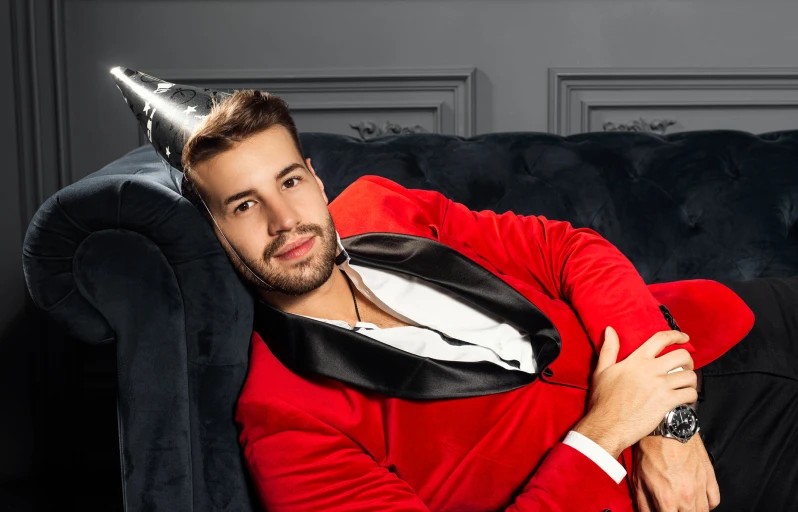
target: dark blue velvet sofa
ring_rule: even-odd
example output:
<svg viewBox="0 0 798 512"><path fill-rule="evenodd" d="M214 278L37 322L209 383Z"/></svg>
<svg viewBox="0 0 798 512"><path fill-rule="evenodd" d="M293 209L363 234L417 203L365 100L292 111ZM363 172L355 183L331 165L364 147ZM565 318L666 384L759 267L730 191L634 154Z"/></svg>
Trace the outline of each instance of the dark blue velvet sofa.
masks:
<svg viewBox="0 0 798 512"><path fill-rule="evenodd" d="M236 274L210 228L198 211L179 194L180 172L165 165L150 147L142 147L58 192L42 206L31 223L24 244L24 270L32 299L71 336L90 344L116 344L118 419L124 500L127 511L246 511L258 509L248 489L233 420L235 402L245 377L253 315L253 299ZM661 136L641 133L595 133L563 137L538 133L498 133L466 139L432 134L413 134L363 141L336 135L313 133L302 134L303 148L324 182L331 200L360 175L379 174L409 187L438 190L471 208L541 215L593 228L619 247L649 283L695 278L730 281L798 275L798 130L757 135L730 131L704 131Z"/></svg>

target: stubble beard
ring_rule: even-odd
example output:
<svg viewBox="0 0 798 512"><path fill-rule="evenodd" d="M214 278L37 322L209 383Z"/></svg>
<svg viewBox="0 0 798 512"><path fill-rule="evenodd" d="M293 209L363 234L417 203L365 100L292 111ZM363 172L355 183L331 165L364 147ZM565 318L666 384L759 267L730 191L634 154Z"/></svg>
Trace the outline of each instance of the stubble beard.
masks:
<svg viewBox="0 0 798 512"><path fill-rule="evenodd" d="M315 224L303 224L289 234L282 233L266 247L260 260L239 254L241 259L230 257L237 272L249 283L256 288L265 291L274 291L293 296L302 295L318 288L330 278L335 267L335 259L337 250L335 226L329 212L326 221L323 225ZM284 246L288 239L309 234L316 235L316 244L320 244L320 250L313 255L297 263L289 264L290 269L278 268L271 264L274 255ZM248 269L242 264L242 260L250 268Z"/></svg>

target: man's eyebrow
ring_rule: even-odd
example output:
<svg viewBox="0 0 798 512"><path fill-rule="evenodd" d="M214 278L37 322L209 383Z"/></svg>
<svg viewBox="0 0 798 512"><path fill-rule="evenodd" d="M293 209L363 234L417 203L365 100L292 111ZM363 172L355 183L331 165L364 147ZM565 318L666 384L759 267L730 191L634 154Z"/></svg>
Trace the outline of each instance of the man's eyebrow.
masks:
<svg viewBox="0 0 798 512"><path fill-rule="evenodd" d="M225 208L232 203L237 201L245 197L256 194L256 189L247 189L228 197L223 203L223 208ZM298 168L306 170L305 166L300 163L292 163L277 174L274 181L278 181Z"/></svg>
<svg viewBox="0 0 798 512"><path fill-rule="evenodd" d="M288 166L278 173L275 178L275 181L278 181L284 177L298 168L305 170L307 170L303 164L299 163L293 163Z"/></svg>
<svg viewBox="0 0 798 512"><path fill-rule="evenodd" d="M249 189L237 193L231 196L224 200L223 204L223 208L225 208L230 204L248 196L253 195L256 193L255 189Z"/></svg>

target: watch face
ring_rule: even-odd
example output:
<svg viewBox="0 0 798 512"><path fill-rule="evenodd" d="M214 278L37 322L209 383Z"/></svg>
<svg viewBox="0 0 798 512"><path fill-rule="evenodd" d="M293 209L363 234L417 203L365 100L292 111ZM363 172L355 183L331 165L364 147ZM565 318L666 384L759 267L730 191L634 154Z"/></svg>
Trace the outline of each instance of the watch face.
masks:
<svg viewBox="0 0 798 512"><path fill-rule="evenodd" d="M668 430L671 435L680 439L688 439L692 437L697 430L698 424L697 418L694 411L690 408L686 406L680 406L673 410L668 422Z"/></svg>

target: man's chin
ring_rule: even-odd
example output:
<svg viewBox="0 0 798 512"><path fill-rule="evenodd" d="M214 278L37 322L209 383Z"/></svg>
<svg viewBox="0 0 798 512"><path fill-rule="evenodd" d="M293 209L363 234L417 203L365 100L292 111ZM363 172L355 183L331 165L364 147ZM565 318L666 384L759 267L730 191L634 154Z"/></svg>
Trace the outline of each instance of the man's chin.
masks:
<svg viewBox="0 0 798 512"><path fill-rule="evenodd" d="M333 229L331 236L318 236L308 252L296 258L285 259L276 257L267 257L268 265L263 265L257 270L262 270L261 278L274 288L270 290L263 286L259 286L263 292L273 292L293 296L300 296L316 290L329 280L335 268L335 233Z"/></svg>
<svg viewBox="0 0 798 512"><path fill-rule="evenodd" d="M334 268L326 269L322 269L317 265L313 265L311 260L297 262L289 266L282 266L274 269L270 276L265 281L273 286L275 292L295 296L303 295L312 291L318 288L328 281Z"/></svg>

